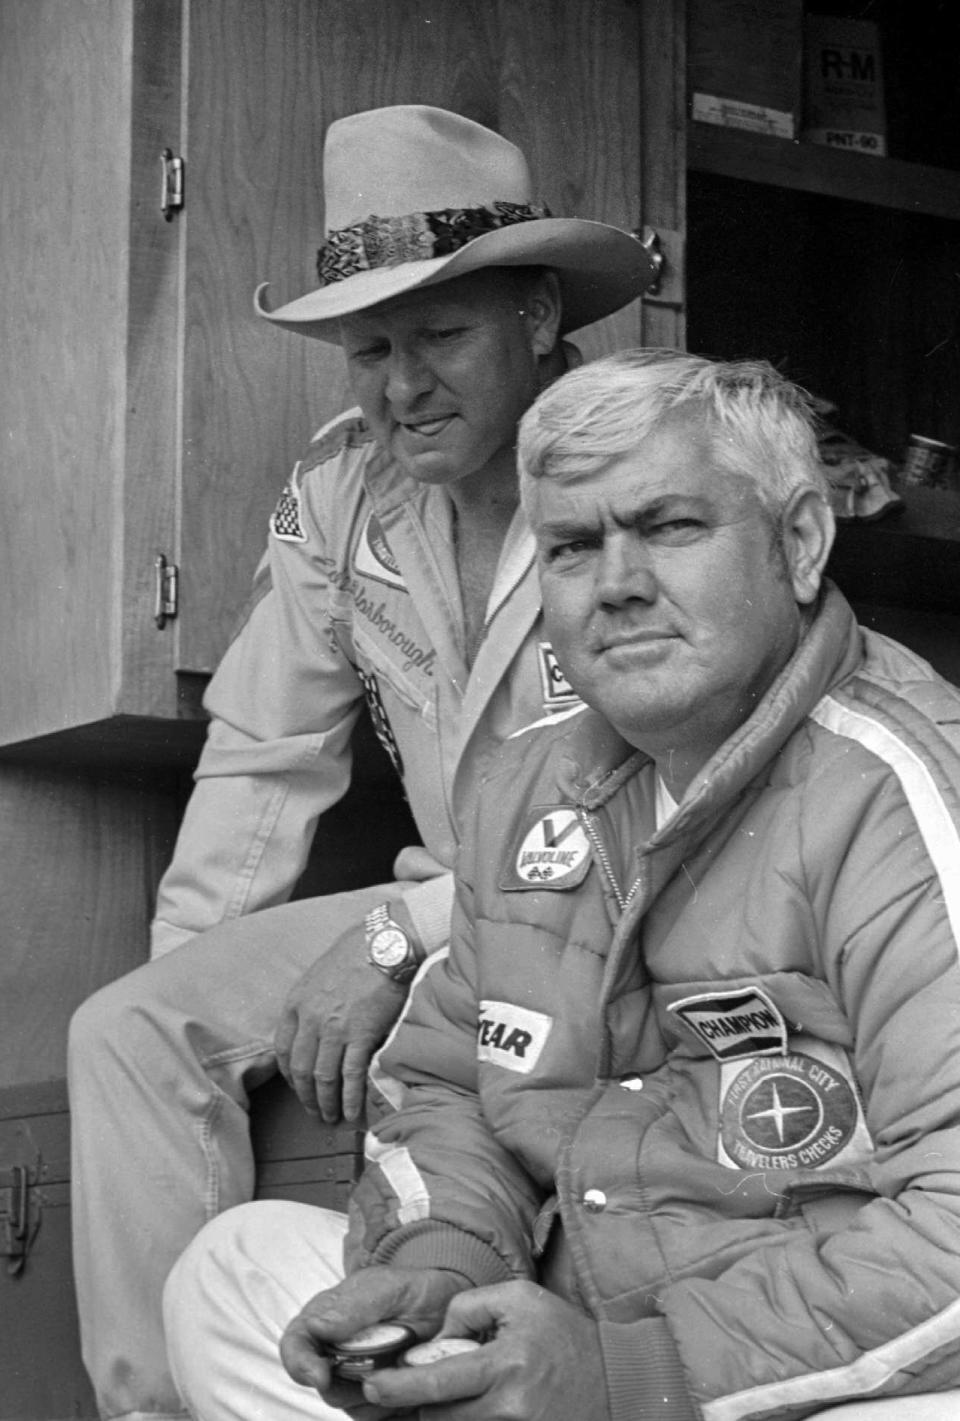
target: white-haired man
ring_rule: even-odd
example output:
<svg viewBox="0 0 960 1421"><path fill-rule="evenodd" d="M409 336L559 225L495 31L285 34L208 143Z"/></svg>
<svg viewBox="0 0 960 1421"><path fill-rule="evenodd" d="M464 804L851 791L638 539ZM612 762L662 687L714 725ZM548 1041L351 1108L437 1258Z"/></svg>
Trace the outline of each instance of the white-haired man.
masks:
<svg viewBox="0 0 960 1421"><path fill-rule="evenodd" d="M839 591L823 578L834 526L803 395L767 366L642 352L575 370L548 389L521 423L522 493L537 543L546 624L563 669L587 705L504 746L464 836L450 956L425 968L374 1073L379 1108L346 1234L346 1279L337 1282L338 1218L297 1205L250 1205L219 1218L191 1245L168 1284L170 1352L186 1396L200 1421L268 1415L275 1421L317 1417L317 1398L368 1419L405 1413L530 1421L755 1421L828 1415L842 1421L948 1421L960 1412L960 696L906 649L861 629ZM375 1370L359 1385L336 1377L334 1346L362 1326L389 1321L482 1344L436 1362Z"/></svg>
<svg viewBox="0 0 960 1421"><path fill-rule="evenodd" d="M280 1068L306 1106L330 1121L361 1112L367 1063L397 1015L418 962L448 940L459 805L474 797L479 769L505 735L572 699L543 633L532 542L519 509L515 459L516 422L539 391L577 359L562 336L638 298L651 275L648 254L630 234L595 221L552 217L534 202L526 161L513 144L471 120L430 107L404 106L351 115L330 125L324 153L325 241L319 254L319 288L265 316L282 328L341 345L357 408L322 430L293 475L272 519L269 546L247 617L207 691L212 723L173 861L161 885L154 934L155 960L84 1003L72 1023L69 1072L74 1146L73 1237L84 1356L104 1417L181 1415L183 1408L166 1369L159 1300L166 1272L195 1230L221 1209L251 1197L253 1182L246 1092ZM300 874L317 817L343 794L350 777L350 735L364 700L401 777L423 842L397 858L395 883L280 907Z"/></svg>

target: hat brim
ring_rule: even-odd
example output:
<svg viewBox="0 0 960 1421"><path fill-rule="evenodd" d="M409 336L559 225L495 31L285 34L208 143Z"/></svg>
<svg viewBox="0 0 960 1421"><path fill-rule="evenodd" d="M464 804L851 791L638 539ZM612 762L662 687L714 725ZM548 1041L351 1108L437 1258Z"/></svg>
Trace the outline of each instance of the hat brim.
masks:
<svg viewBox="0 0 960 1421"><path fill-rule="evenodd" d="M562 333L572 332L622 308L645 292L655 274L651 258L641 243L627 232L603 223L571 218L546 218L532 220L483 234L450 255L358 272L342 281L315 290L272 311L263 303L267 282L257 287L253 301L257 313L278 327L339 345L341 319L412 291L430 287L485 267L541 265L557 271L563 301Z"/></svg>

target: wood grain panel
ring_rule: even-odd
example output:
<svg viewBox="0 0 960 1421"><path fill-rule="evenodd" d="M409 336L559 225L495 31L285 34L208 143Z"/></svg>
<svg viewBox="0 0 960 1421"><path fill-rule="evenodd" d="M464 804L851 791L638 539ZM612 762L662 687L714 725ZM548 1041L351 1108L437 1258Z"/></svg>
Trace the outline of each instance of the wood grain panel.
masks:
<svg viewBox="0 0 960 1421"><path fill-rule="evenodd" d="M643 343L648 346L686 348L686 279L685 260L686 214L686 53L685 0L643 0L639 7L641 18L641 83L643 122L641 132L642 176L642 222L658 231L666 261L657 292L643 302Z"/></svg>
<svg viewBox="0 0 960 1421"><path fill-rule="evenodd" d="M347 402L338 351L324 344L269 329L252 314L251 297L257 281L272 280L271 298L278 303L313 288L313 259L322 234L320 167L323 133L335 116L390 103L425 102L452 108L500 129L529 152L545 198L557 212L590 215L634 227L640 218L639 8L623 0L528 0L459 0L291 0L269 8L254 0L207 0L191 7L183 468L182 587L179 668L199 672L215 666L263 545L268 514L304 438ZM626 314L589 332L582 341L586 353L641 340L638 305Z"/></svg>
<svg viewBox="0 0 960 1421"><path fill-rule="evenodd" d="M0 180L0 369L0 481L0 565L3 569L4 616L0 625L0 660L6 669L0 694L0 737L9 740L107 713L116 676L120 530L118 500L122 461L126 222L129 158L124 136L130 101L123 57L130 41L130 9L125 0L6 0L0 9L0 125L2 161Z"/></svg>
<svg viewBox="0 0 960 1421"><path fill-rule="evenodd" d="M181 331L182 228L178 218L166 222L160 210L160 154L167 147L175 154L181 152L181 0L133 0L133 28L129 232L129 304L126 344L127 403L124 436L124 528L122 588L118 589L122 621L122 683L117 701L117 713L176 717L177 687L174 672L176 623L158 629L154 621L156 555L176 560L179 468L178 410L182 372Z"/></svg>
<svg viewBox="0 0 960 1421"><path fill-rule="evenodd" d="M148 927L157 882L171 851L182 800L182 787L175 779L135 772L124 775L5 765L0 766L0 894L3 940L0 955L0 1083L6 1086L63 1076L67 1025L74 1008L97 987L146 960Z"/></svg>

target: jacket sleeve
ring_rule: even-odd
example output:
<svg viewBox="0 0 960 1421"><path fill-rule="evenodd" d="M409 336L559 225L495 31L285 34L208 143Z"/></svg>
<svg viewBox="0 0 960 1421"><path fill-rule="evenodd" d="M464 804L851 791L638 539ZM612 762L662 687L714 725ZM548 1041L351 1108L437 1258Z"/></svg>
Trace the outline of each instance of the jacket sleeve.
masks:
<svg viewBox="0 0 960 1421"><path fill-rule="evenodd" d="M397 1029L377 1057L371 1075L370 1113L380 1118L367 1135L365 1169L350 1201L351 1224L344 1251L348 1272L372 1264L446 1268L463 1274L474 1287L534 1275L531 1247L533 1225L543 1201L542 1190L494 1138L482 1117L478 1092L476 1043L478 1012L475 965L470 918L471 890L459 874L450 949L435 955L420 970Z"/></svg>
<svg viewBox="0 0 960 1421"><path fill-rule="evenodd" d="M939 765L911 750L901 778L880 775L865 795L855 761L841 806L846 822L836 831L838 810L802 822L808 879L804 886L826 981L851 1025L850 1053L874 1150L850 1185L864 1193L831 1197L836 1210L804 1209L804 1198L816 1199L817 1171L811 1168L784 1212L783 1233L708 1276L672 1282L661 1298L662 1315L680 1352L691 1389L707 1421L737 1421L774 1414L801 1418L839 1400L926 1392L960 1384L960 855L957 755L941 740ZM627 1325L606 1338L611 1356L627 1357ZM643 1346L644 1323L634 1325L636 1345Z"/></svg>
<svg viewBox="0 0 960 1421"><path fill-rule="evenodd" d="M404 888L401 895L411 920L416 936L425 956L431 955L449 943L454 891L454 875L447 872L433 875L421 882L414 883ZM402 854L396 866L397 873L402 875L404 858Z"/></svg>
<svg viewBox="0 0 960 1421"><path fill-rule="evenodd" d="M362 689L355 671L331 631L329 609L331 560L324 531L293 480L284 496L295 488L302 540L278 536L274 527L257 575L246 616L208 688L205 703L212 719L173 858L159 888L151 948L155 957L222 921L286 901L304 867L318 817L345 794L351 776L350 736L362 703Z"/></svg>

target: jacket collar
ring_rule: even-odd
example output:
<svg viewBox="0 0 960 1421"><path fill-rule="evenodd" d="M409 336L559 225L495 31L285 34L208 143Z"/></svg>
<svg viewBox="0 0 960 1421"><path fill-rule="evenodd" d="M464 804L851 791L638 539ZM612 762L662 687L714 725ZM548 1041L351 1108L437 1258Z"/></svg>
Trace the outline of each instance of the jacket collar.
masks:
<svg viewBox="0 0 960 1421"><path fill-rule="evenodd" d="M791 658L750 715L707 762L688 787L678 811L660 833L665 837L690 830L693 824L724 808L756 778L762 767L772 761L826 693L857 670L863 661L862 637L852 610L835 585L827 580L814 619ZM589 710L572 722L561 768L563 789L590 812L602 806L651 759L642 751L635 750L596 712Z"/></svg>

